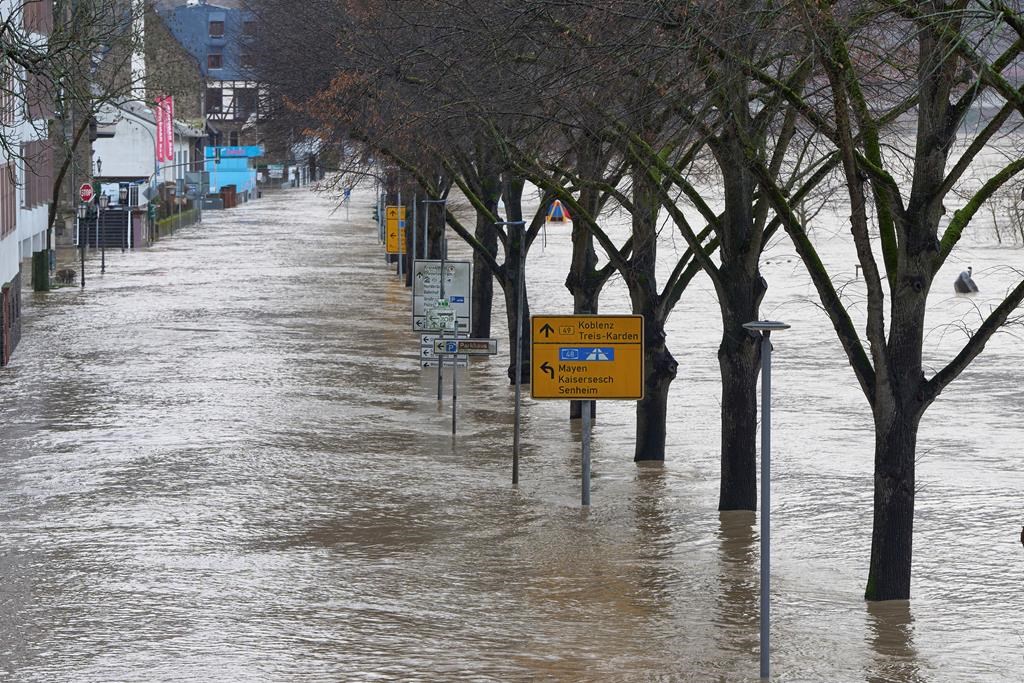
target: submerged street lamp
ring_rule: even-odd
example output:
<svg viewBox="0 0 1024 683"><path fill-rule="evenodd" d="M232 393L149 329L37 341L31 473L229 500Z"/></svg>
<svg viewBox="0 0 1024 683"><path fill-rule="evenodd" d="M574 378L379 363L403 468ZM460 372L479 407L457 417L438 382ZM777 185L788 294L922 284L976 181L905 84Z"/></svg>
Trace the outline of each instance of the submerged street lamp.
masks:
<svg viewBox="0 0 1024 683"><path fill-rule="evenodd" d="M97 198L99 209L97 213L97 226L96 230L97 240L101 249L101 274L105 273L105 251L106 231L105 224L101 242L100 231L100 225L102 221L103 214L109 205L109 196L101 192Z"/></svg>
<svg viewBox="0 0 1024 683"><path fill-rule="evenodd" d="M78 243L80 254L81 286L83 289L85 286L85 239L83 233L82 219L87 218L89 206L85 203L79 203L77 207L78 231Z"/></svg>
<svg viewBox="0 0 1024 683"><path fill-rule="evenodd" d="M770 336L771 332L789 329L790 325L777 321L758 321L742 324L745 329L762 333L761 350L762 395L761 440L761 488L760 565L760 679L768 679L770 670L769 660L770 648L770 463L771 349Z"/></svg>

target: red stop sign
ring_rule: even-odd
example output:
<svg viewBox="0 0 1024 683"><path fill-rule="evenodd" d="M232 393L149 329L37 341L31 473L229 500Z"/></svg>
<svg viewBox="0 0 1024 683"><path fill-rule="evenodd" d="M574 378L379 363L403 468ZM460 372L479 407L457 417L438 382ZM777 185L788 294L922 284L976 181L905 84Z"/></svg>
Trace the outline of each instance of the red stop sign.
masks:
<svg viewBox="0 0 1024 683"><path fill-rule="evenodd" d="M89 183L83 183L80 187L79 193L80 199L84 202L89 202L93 199L94 193L93 186Z"/></svg>

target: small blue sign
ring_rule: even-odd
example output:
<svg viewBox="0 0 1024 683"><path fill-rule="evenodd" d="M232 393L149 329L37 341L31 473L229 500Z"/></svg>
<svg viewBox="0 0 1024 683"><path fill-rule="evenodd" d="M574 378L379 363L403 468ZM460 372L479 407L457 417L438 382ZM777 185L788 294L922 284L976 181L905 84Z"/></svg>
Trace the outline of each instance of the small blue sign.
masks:
<svg viewBox="0 0 1024 683"><path fill-rule="evenodd" d="M457 350L457 342L446 342L445 347L447 353L455 353Z"/></svg>
<svg viewBox="0 0 1024 683"><path fill-rule="evenodd" d="M601 362L614 360L614 347L560 347L559 352L559 361L597 361Z"/></svg>
<svg viewBox="0 0 1024 683"><path fill-rule="evenodd" d="M449 299L451 303L465 303L465 297L460 295L451 295Z"/></svg>

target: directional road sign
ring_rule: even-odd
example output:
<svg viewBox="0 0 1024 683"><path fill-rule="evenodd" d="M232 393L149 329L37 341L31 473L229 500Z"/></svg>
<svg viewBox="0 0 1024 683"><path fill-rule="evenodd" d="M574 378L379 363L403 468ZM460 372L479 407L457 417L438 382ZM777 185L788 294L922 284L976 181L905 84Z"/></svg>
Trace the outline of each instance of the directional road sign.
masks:
<svg viewBox="0 0 1024 683"><path fill-rule="evenodd" d="M438 299L433 306L426 307L422 329L456 332L456 311L447 299Z"/></svg>
<svg viewBox="0 0 1024 683"><path fill-rule="evenodd" d="M531 396L536 399L568 399L583 400L606 399L638 400L643 398L644 380L644 332L643 317L638 315L606 315L542 316L531 317Z"/></svg>
<svg viewBox="0 0 1024 683"><path fill-rule="evenodd" d="M435 339L433 348L436 354L493 355L497 353L497 340L489 338L476 338L444 339Z"/></svg>
<svg viewBox="0 0 1024 683"><path fill-rule="evenodd" d="M460 333L467 334L471 327L472 301L472 264L468 261L445 261L443 271L440 260L416 259L413 264L413 330L421 333L446 329L435 326L428 318L429 309L435 308L441 296L442 277L444 282L444 297L455 312L457 329Z"/></svg>
<svg viewBox="0 0 1024 683"><path fill-rule="evenodd" d="M386 253L391 254L401 254L406 252L406 239L405 235L406 217L406 208L403 206L385 206L386 230Z"/></svg>
<svg viewBox="0 0 1024 683"><path fill-rule="evenodd" d="M447 356L428 358L421 358L421 368L431 368L438 367L439 364L443 363L443 367L448 368L454 365L459 368L468 368L468 356L460 355L458 356Z"/></svg>

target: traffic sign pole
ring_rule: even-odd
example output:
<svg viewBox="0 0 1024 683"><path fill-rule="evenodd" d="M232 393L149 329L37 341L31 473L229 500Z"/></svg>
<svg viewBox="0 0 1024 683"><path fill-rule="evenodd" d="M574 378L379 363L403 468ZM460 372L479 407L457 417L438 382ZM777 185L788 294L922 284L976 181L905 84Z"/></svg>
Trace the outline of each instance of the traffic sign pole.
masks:
<svg viewBox="0 0 1024 683"><path fill-rule="evenodd" d="M590 505L591 454L590 450L591 430L591 401L581 401L581 407L583 408L582 423L582 481L581 504L586 507Z"/></svg>
<svg viewBox="0 0 1024 683"><path fill-rule="evenodd" d="M458 370L457 365L453 362L452 372L453 376L452 389L452 435L456 434L457 404L457 382Z"/></svg>
<svg viewBox="0 0 1024 683"><path fill-rule="evenodd" d="M590 448L593 399L641 400L644 396L644 318L639 315L608 316L585 315L537 316L531 318L531 396L536 399L566 399L579 401L582 413L581 503L585 507L590 506L591 452Z"/></svg>

